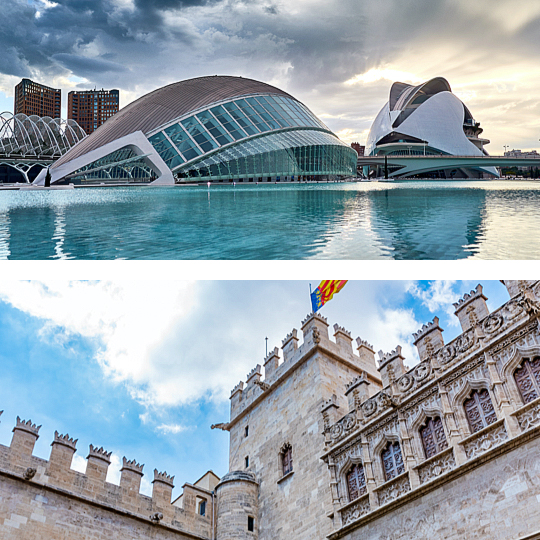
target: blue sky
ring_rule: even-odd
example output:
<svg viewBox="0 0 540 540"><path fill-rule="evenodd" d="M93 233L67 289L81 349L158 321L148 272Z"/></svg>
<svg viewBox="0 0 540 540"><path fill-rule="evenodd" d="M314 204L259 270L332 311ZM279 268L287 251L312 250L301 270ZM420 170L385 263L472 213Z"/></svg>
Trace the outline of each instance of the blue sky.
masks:
<svg viewBox="0 0 540 540"><path fill-rule="evenodd" d="M210 468L220 476L228 470L228 433L210 429L211 424L228 420L230 389L265 357L265 336L271 350L294 328L300 329L302 320L309 311L309 281L151 281L56 281L40 282L6 281L0 285L0 382L2 389L0 409L5 411L0 420L0 444L9 445L16 416L43 425L34 454L47 459L55 430L79 439L74 467L83 471L90 442L114 453L108 480L118 483L122 455L146 464L142 490L150 494L154 468L176 476L174 496L180 495L183 482L194 482ZM374 345L375 350L388 352L400 344L410 368L417 362L411 334L438 315L446 343L460 333L451 304L475 287L478 281L349 281L342 291L320 310L332 328L335 322ZM484 281L484 289L491 311L509 299L505 287L498 281Z"/></svg>

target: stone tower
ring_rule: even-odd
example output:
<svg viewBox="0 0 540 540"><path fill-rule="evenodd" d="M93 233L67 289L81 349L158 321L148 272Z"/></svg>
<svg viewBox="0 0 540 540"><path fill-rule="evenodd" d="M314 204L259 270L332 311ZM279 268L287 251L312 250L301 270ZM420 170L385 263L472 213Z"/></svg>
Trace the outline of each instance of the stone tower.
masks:
<svg viewBox="0 0 540 540"><path fill-rule="evenodd" d="M225 475L216 487L216 492L218 501L217 514L217 540L258 540L258 484L253 473L246 471L232 471Z"/></svg>
<svg viewBox="0 0 540 540"><path fill-rule="evenodd" d="M364 398L372 396L381 389L381 381L372 347L359 338L357 351L353 351L353 341L349 333L338 325L334 325L334 341L329 338L327 321L322 315L311 313L302 323L303 343L299 344L296 328L282 341L282 361L277 346L264 360L264 381L261 366L257 365L248 376L245 387L243 381L232 390L230 423L218 426L230 432L230 472L218 485L218 540L257 538L261 540L323 538L332 531L332 522L327 516L333 507L333 492L328 471L320 456L324 451L327 437L324 431L340 417L355 408L359 392L365 393ZM336 389L343 389L355 379L363 383L351 386L349 395L336 397ZM254 531L248 531L248 512L252 512ZM258 490L258 505L253 498Z"/></svg>

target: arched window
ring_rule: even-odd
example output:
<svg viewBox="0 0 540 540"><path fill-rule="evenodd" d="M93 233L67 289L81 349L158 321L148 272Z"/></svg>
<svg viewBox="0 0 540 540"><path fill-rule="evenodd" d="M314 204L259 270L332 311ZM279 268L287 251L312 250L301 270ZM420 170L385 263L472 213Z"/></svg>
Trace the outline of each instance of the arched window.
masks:
<svg viewBox="0 0 540 540"><path fill-rule="evenodd" d="M389 480L404 472L404 466L400 446L398 442L389 442L382 453L382 458L385 477L385 480Z"/></svg>
<svg viewBox="0 0 540 540"><path fill-rule="evenodd" d="M472 434L495 422L497 419L489 393L486 389L473 391L470 398L466 400L463 404L469 424Z"/></svg>
<svg viewBox="0 0 540 540"><path fill-rule="evenodd" d="M289 443L283 446L281 453L281 458L282 470L283 476L293 471L292 451L292 447Z"/></svg>
<svg viewBox="0 0 540 540"><path fill-rule="evenodd" d="M441 419L440 417L428 418L425 426L420 429L420 433L426 457L429 458L433 456L448 447L448 445L444 431Z"/></svg>
<svg viewBox="0 0 540 540"><path fill-rule="evenodd" d="M537 398L540 394L540 357L535 357L532 361L529 359L524 359L520 368L517 369L514 373L514 377L522 397L525 404Z"/></svg>
<svg viewBox="0 0 540 540"><path fill-rule="evenodd" d="M366 483L364 471L362 464L355 464L350 470L347 475L347 485L348 489L349 501L353 501L366 493Z"/></svg>

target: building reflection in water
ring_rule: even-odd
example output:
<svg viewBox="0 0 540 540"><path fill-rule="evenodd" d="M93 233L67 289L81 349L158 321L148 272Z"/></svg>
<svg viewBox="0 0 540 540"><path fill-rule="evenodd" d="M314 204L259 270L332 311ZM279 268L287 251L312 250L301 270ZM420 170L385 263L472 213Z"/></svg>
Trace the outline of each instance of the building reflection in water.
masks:
<svg viewBox="0 0 540 540"><path fill-rule="evenodd" d="M540 241L530 231L540 229L540 214L537 203L540 188L508 188L497 182L428 185L418 182L409 184L361 184L306 186L223 186L149 189L109 188L52 193L47 197L31 197L23 193L3 199L0 209L0 257L15 259L75 258L80 259L286 259L333 259L337 260L414 259L448 260L476 257L496 259L540 258Z"/></svg>

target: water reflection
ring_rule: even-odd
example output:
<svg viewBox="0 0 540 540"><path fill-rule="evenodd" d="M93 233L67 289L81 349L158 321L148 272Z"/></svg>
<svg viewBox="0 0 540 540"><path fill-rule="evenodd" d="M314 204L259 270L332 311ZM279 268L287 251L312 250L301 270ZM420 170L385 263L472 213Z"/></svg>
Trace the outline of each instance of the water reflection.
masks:
<svg viewBox="0 0 540 540"><path fill-rule="evenodd" d="M473 182L439 183L413 182L400 184L356 184L276 186L210 186L174 188L111 188L48 192L4 192L0 194L0 257L12 259L76 258L81 259L398 259L460 259L469 257L499 259L540 259L540 243L535 232L540 225L540 185L532 183Z"/></svg>

